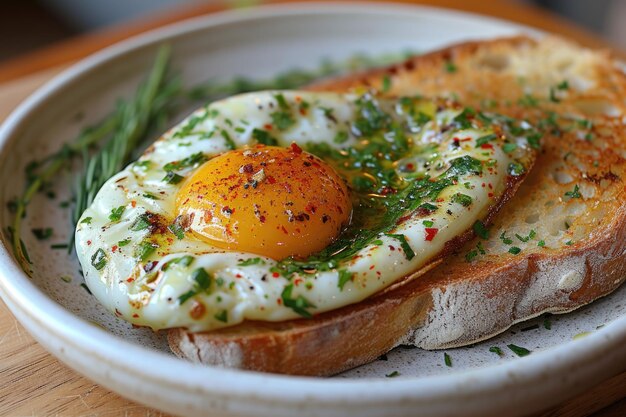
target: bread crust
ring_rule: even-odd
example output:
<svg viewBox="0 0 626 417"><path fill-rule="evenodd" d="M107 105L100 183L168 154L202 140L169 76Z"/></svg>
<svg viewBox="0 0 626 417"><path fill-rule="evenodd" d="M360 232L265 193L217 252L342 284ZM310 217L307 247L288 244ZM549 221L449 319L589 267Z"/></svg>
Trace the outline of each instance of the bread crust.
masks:
<svg viewBox="0 0 626 417"><path fill-rule="evenodd" d="M620 119L626 112L620 98L626 91L625 77L607 53L589 51L560 40L535 40L524 37L465 43L411 59L402 64L356 76L322 82L312 87L317 90L348 91L365 87L379 88L385 76L391 77L393 85L390 94L444 94L449 91L459 95L462 102L478 106L487 98L499 101L496 111L540 122L547 112L586 114L582 109L590 99L603 101L602 114L590 114L594 121L593 133L600 136L600 127L610 131L598 144L578 143L570 132L550 133L544 139L543 151L521 190L494 220L491 240L483 242L492 249L472 262L466 261L466 254L476 246L476 240L460 247L470 237L469 232L447 246L447 255L419 273L419 279L407 279L387 290L359 303L318 315L314 319L269 323L250 322L213 332L192 334L182 329L172 329L168 336L171 349L178 356L206 364L270 372L304 375L330 375L371 361L399 344L407 343L426 349L455 347L477 342L499 333L516 323L547 312L564 313L585 305L619 287L626 276L626 207L621 207L625 197L626 162L620 153L626 142L626 135ZM544 208L544 201L553 201L558 210L571 212L571 226L565 221L565 229L550 234L548 245L541 247L535 238L525 243L515 242L524 248L520 255L513 255L498 246L500 233L532 225L533 210L546 217L541 224L562 215ZM572 79L567 97L530 109L511 101L524 96L531 84L533 93L554 94L552 88L560 78ZM523 72L531 81L525 85L515 85L516 60L533 60L531 64L540 65L540 59L551 61L555 46L572 53L554 64L554 74L547 68ZM574 185L570 178L580 182L583 193L579 200L563 197ZM589 88L573 86L579 72L596 84ZM513 184L499 205L490 214L490 218L510 198L518 184ZM447 73L441 69L450 61L461 69L458 74ZM595 151L602 163L596 165L587 160ZM568 68L562 67L566 59L570 60ZM578 72L566 72L578 65ZM554 171L560 163L565 168Z"/></svg>

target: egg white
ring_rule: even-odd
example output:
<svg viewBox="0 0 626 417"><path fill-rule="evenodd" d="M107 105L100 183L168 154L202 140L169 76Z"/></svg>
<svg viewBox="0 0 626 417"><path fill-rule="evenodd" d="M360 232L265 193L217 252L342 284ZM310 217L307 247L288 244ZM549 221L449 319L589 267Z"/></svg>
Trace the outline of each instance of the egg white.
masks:
<svg viewBox="0 0 626 417"><path fill-rule="evenodd" d="M514 156L501 150L501 138L488 153L475 143L478 138L492 132L488 129L468 129L452 133L441 133L441 127L449 123L460 113L461 109L444 109L436 112L436 118L412 137L414 143L435 143L441 166L427 168L434 177L455 158L470 156L481 161L492 160L493 167L480 175L468 174L442 192L435 203L440 209L426 217L438 231L432 240L426 240L424 218L412 218L397 226L392 233L403 234L416 256L409 261L396 238L381 234L378 244L367 245L355 258L343 263L341 268L353 274L353 279L339 287L337 270L287 278L271 271L277 261L249 253L224 251L188 235L179 240L173 235L144 262L138 260L136 249L148 235L148 230L132 230L139 216L149 212L171 219L176 218L175 199L181 184L167 184L163 167L170 162L182 160L200 152L209 158L229 150L234 144L237 148L256 143L252 135L253 130L272 123L271 114L277 107L276 92L258 92L231 97L199 109L157 141L139 159L107 181L83 215L76 230L76 249L88 286L96 298L115 314L135 324L157 329L185 327L193 331L209 330L237 324L245 320L279 321L301 317L293 309L283 304L285 286L292 285L291 298L304 297L312 304L307 309L313 314L331 310L360 301L421 268L442 250L445 243L467 230L482 216L505 189L509 163L531 152L526 142L520 141ZM351 133L346 143L336 144L332 141L339 131L349 131L356 114L355 95L284 91L283 96L292 107L304 100L310 103L309 111L295 119L295 125L283 132L273 130L272 134L284 147L294 141L304 147L309 142L325 143L339 149L353 145L357 139ZM201 267L213 278L210 288L181 303L178 299L196 286L191 274ZM451 202L452 195L460 192L471 197L474 202L468 207ZM110 220L112 209L124 207L120 220ZM187 255L194 257L188 266L171 262ZM198 168L198 164L176 172L188 177ZM243 260L261 258L256 264L241 266ZM452 141L460 136L464 140L461 146L451 146ZM198 302L203 305L204 310L198 318ZM101 269L98 262L103 256L106 263ZM332 109L332 121L324 109Z"/></svg>

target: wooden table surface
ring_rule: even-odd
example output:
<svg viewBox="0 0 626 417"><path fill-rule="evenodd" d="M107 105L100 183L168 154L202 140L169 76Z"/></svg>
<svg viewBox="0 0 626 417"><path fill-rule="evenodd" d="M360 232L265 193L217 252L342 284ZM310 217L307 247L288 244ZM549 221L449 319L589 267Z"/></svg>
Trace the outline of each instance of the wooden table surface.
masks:
<svg viewBox="0 0 626 417"><path fill-rule="evenodd" d="M39 346L15 319L0 300L0 416L42 416L46 415L73 416L83 415L96 416L164 416L161 412L139 405L91 382L63 365ZM218 11L222 7L212 4L196 4L191 7L174 9L151 17L76 38L4 63L0 63L0 120L4 119L16 105L30 93L71 63L106 46L138 33L189 17ZM608 47L603 40L547 12L520 3L500 1L477 1L467 2L462 0L416 1L404 0L409 3L435 5L499 17L564 35L586 45L594 47ZM538 415L543 416L626 416L626 373L623 373L576 397L550 410L546 410Z"/></svg>

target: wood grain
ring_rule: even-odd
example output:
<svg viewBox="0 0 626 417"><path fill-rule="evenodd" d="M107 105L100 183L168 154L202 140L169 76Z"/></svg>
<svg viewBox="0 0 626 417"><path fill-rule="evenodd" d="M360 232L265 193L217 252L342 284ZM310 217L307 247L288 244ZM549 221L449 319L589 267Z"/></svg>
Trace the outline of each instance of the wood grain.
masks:
<svg viewBox="0 0 626 417"><path fill-rule="evenodd" d="M86 415L104 417L121 415L131 417L149 416L160 417L166 414L134 403L97 385L69 369L45 351L23 328L0 300L0 416L82 416ZM107 45L136 33L179 19L215 11L216 6L200 5L195 8L176 10L170 13L137 23L76 39L0 66L0 81L15 80L0 85L0 120L4 119L21 100L60 71L67 64ZM510 4L503 2L464 2L460 0L441 0L437 1L412 1L416 3L433 4L492 15L524 23L563 34L590 46L607 46L603 41L565 22L538 10L517 4ZM591 415L598 417L614 417L626 415L626 372L556 407L533 416L540 417L579 417Z"/></svg>

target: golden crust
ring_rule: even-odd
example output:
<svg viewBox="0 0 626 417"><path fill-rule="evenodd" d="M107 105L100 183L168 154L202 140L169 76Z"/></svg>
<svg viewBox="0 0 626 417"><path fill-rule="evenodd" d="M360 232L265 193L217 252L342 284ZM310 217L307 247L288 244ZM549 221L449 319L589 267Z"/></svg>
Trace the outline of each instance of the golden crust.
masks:
<svg viewBox="0 0 626 417"><path fill-rule="evenodd" d="M180 328L169 331L169 345L178 356L209 364L262 371L304 375L330 375L370 361L402 342L429 349L451 347L472 343L502 332L514 323L548 312L569 312L615 290L626 278L626 207L622 207L626 190L626 133L624 129L626 78L607 52L590 51L558 39L533 40L527 36L461 44L412 59L392 67L317 84L312 89L339 91L381 86L384 77L391 78L391 95L455 95L462 102L544 125L543 149L525 183L494 219L489 239L480 242L485 254L477 250L477 239L466 244L468 233L448 247L448 256L420 272L420 279L409 279L360 303L320 315L311 320L295 320L278 323L250 322L215 332L191 334ZM502 203L512 196L518 184L510 188ZM517 256L508 252L513 245L522 251ZM476 256L468 263L468 254Z"/></svg>

